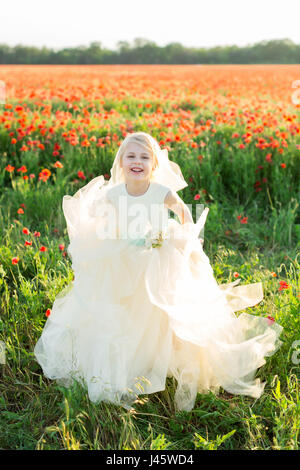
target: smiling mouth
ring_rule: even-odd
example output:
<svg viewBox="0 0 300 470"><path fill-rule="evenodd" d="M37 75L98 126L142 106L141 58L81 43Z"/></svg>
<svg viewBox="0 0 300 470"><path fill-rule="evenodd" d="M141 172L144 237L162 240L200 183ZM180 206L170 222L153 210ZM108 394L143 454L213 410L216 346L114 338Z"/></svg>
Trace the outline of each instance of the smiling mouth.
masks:
<svg viewBox="0 0 300 470"><path fill-rule="evenodd" d="M139 173L143 172L143 169L137 168L131 168L131 171L135 173Z"/></svg>

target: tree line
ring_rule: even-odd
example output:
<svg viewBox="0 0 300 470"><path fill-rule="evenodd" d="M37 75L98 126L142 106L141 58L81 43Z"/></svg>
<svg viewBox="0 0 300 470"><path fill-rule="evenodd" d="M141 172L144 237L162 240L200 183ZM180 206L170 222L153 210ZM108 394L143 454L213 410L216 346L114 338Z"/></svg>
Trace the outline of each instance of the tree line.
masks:
<svg viewBox="0 0 300 470"><path fill-rule="evenodd" d="M87 46L81 46L61 49L57 51L47 47L37 47L20 45L12 46L0 43L0 64L72 64L76 65L83 64L300 64L300 44L296 44L289 39L282 39L266 40L250 45L240 47L235 45L206 48L186 47L177 42L170 43L165 46L158 46L155 42L142 38L135 38L132 45L126 41L118 41L116 50L110 50L102 47L101 42L92 42Z"/></svg>

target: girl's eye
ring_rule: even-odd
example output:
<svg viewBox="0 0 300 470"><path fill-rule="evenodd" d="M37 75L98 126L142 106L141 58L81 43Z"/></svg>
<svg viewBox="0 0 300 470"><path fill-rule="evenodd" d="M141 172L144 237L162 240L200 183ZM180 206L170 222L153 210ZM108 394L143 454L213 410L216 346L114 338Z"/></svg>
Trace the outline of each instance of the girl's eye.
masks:
<svg viewBox="0 0 300 470"><path fill-rule="evenodd" d="M126 157L130 158L134 158L134 156L133 155L129 155ZM146 156L145 156L141 158L148 159L150 158Z"/></svg>

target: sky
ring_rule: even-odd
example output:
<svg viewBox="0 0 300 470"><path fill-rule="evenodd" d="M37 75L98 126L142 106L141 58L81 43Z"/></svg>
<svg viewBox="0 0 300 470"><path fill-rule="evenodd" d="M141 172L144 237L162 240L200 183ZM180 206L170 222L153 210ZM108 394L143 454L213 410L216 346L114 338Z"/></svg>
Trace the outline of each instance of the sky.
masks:
<svg viewBox="0 0 300 470"><path fill-rule="evenodd" d="M209 47L227 45L246 46L265 40L288 38L300 45L300 30L299 23L300 5L297 0L250 0L110 0L53 0L46 2L39 0L6 0L0 4L0 43L14 46L18 44L41 47L45 46L57 50L67 47L87 46L92 42L100 42L103 48L116 49L118 41L128 41L132 46L134 38L143 38L154 42L159 46L164 46L172 42L178 42L187 47Z"/></svg>

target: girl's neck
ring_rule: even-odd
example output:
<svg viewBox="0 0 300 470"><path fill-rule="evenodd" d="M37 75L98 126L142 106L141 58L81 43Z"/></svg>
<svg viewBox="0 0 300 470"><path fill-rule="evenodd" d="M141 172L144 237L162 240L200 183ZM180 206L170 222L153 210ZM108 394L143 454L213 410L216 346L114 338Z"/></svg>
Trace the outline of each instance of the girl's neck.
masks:
<svg viewBox="0 0 300 470"><path fill-rule="evenodd" d="M140 196L147 192L147 191L149 188L151 182L150 181L138 181L134 182L130 181L126 180L128 181L125 181L125 186L128 193L129 194L133 196Z"/></svg>

